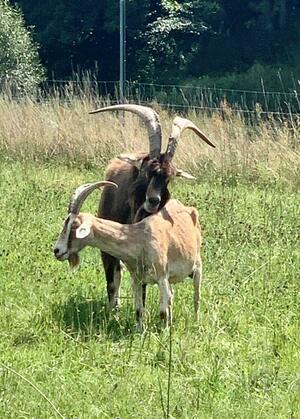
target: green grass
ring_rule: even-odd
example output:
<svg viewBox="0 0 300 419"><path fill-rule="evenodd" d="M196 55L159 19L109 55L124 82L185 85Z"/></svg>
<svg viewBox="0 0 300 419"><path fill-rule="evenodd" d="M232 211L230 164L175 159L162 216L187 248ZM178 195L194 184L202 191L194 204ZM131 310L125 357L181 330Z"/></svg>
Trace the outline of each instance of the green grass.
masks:
<svg viewBox="0 0 300 419"><path fill-rule="evenodd" d="M198 206L204 233L203 261L204 275L199 324L193 321L192 286L189 282L175 286L174 320L172 343L169 408L167 402L170 338L168 330L160 333L157 288L149 287L147 306L146 330L142 336L134 333L134 313L129 280L126 273L122 286L122 307L118 316L109 320L105 308L106 298L105 283L98 251L87 248L82 254L81 268L72 274L67 264L54 261L52 249L67 211L68 198L78 184L103 178L102 172L96 169L72 168L58 164L10 163L1 161L0 189L0 418L53 418L58 415L48 401L29 383L5 367L13 369L34 384L53 404L65 418L162 418L169 410L170 418L300 418L300 248L300 195L293 186L274 181L251 181L229 176L190 184L179 181L173 186L173 194L187 204ZM87 201L86 208L95 212L98 198L96 194Z"/></svg>

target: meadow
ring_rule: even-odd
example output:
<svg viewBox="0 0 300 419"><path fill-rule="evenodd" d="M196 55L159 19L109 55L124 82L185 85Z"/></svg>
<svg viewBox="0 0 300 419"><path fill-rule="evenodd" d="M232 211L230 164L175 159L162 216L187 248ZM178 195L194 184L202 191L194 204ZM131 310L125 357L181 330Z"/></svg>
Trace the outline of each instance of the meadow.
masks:
<svg viewBox="0 0 300 419"><path fill-rule="evenodd" d="M55 99L41 104L27 99L19 103L3 96L0 100L0 279L0 418L219 418L300 418L300 268L299 127L296 120L293 124L273 120L263 121L253 126L227 108L226 117L189 114L190 118L214 139L219 148L212 150L195 140L192 133L184 133L178 149L177 164L197 176L197 182L175 181L171 187L173 195L187 204L198 208L204 233L202 298L199 323L194 322L192 283L186 282L175 287L174 322L172 329L160 330L157 287L149 287L145 331L142 335L135 333L133 303L129 278L126 272L122 284L122 305L119 313L109 316L107 312L105 282L98 250L85 249L80 268L71 273L67 263L57 263L52 254L52 249L67 211L69 196L79 184L104 178L105 163L121 151L147 150L145 130L130 114L122 121L111 115L90 116L86 113L96 105L88 100L75 100L65 105ZM163 130L166 139L173 116L161 111ZM85 209L95 213L99 197L96 193L87 200Z"/></svg>

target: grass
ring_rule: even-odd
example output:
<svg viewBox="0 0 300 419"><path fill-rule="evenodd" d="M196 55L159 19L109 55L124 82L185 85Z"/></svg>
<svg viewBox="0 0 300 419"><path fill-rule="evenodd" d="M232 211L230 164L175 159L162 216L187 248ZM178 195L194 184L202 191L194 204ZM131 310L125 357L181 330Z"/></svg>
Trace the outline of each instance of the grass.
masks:
<svg viewBox="0 0 300 419"><path fill-rule="evenodd" d="M178 284L175 289L174 324L171 331L160 332L157 289L149 286L145 332L141 335L134 333L134 312L129 279L126 273L122 285L122 306L119 314L109 317L106 308L105 282L98 252L92 249L83 251L80 270L71 273L67 265L54 260L51 251L66 213L69 196L79 184L103 178L105 163L120 152L147 149L146 134L134 116L128 114L123 122L112 115L88 115L88 111L98 106L92 96L79 99L71 95L63 101L55 96L41 103L27 98L17 101L0 96L0 238L0 418L50 418L54 417L83 418L222 418L298 418L300 409L300 306L299 296L300 248L300 197L299 121L259 120L259 106L256 126L225 106L223 115L199 115L191 112L188 116L214 140L218 147L214 150L196 140L194 134L185 131L176 155L177 164L199 177L195 184L177 180L172 187L173 195L187 204L198 207L204 232L203 262L204 276L199 324L193 321L192 284ZM165 144L174 116L160 110ZM85 205L85 209L95 212L99 197L94 193Z"/></svg>
<svg viewBox="0 0 300 419"><path fill-rule="evenodd" d="M261 163L261 170L254 173L250 169L233 171L231 166L200 172L200 180L194 184L177 181L172 187L173 195L199 209L205 240L203 250L204 276L199 324L193 321L192 284L187 283L176 286L171 362L169 331L160 332L157 289L149 286L146 329L142 336L134 333L134 313L129 280L126 274L122 284L122 306L119 314L109 319L105 307L106 300L105 283L98 252L92 248L83 251L81 269L71 274L66 264L53 260L52 248L66 213L69 196L75 187L82 183L102 178L104 171L83 161L72 163L55 158L32 158L23 146L23 157L10 148L1 157L0 208L0 418L46 418L59 417L56 408L64 418L158 418L166 416L178 418L298 418L300 410L300 337L299 273L300 269L300 203L297 178L269 175L270 169ZM87 210L95 212L98 196L91 196L85 206ZM169 405L167 392L170 371Z"/></svg>
<svg viewBox="0 0 300 419"><path fill-rule="evenodd" d="M88 115L89 111L99 106L104 101L97 98L76 98L71 93L62 100L53 96L42 102L36 101L29 98L18 101L10 100L4 96L0 96L0 155L11 161L33 161L45 163L55 161L88 168L102 166L121 152L148 150L148 144L146 130L135 115L126 112L126 118L120 118L111 113ZM271 118L263 119L260 113L261 109L258 105L255 126L241 114L234 113L227 104L222 104L223 114L216 113L211 116L204 113L196 113L191 110L187 116L197 124L217 145L216 149L209 147L190 131L184 132L175 156L176 163L199 176L212 177L226 173L254 179L263 177L267 180L281 179L287 182L299 185L300 173L300 156L299 145L300 119L295 119L282 121ZM161 109L157 109L161 117L164 151L174 116Z"/></svg>

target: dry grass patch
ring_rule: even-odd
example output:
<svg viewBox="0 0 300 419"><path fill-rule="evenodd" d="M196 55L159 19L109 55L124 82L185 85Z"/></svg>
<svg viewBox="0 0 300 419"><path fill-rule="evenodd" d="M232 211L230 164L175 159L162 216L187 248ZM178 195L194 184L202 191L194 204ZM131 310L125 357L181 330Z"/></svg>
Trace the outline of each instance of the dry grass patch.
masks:
<svg viewBox="0 0 300 419"><path fill-rule="evenodd" d="M100 101L96 103L90 99L67 98L63 101L53 96L42 102L26 99L16 101L2 95L0 99L0 148L2 156L41 161L46 161L56 159L71 162L78 162L90 165L107 163L109 159L124 151L143 151L148 149L147 133L144 126L136 116L128 113L124 116L110 113L98 115L88 115L89 111L101 105ZM209 135L218 146L214 150L201 141L191 132L184 133L176 155L177 164L193 172L209 170L239 174L250 173L283 178L289 180L299 178L300 168L299 136L300 128L300 120L291 122L275 121L274 119L260 120L254 125L245 120L244 116L233 111L226 106L222 114L207 115L191 111L187 116ZM158 108L154 104L161 117L165 147L171 127L172 121L175 115Z"/></svg>

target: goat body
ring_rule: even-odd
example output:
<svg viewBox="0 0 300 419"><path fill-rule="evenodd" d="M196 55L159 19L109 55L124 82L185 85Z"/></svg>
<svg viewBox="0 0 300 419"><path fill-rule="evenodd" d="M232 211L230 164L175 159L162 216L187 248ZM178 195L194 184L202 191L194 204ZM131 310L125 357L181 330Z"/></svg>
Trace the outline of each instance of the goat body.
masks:
<svg viewBox="0 0 300 419"><path fill-rule="evenodd" d="M68 218L54 250L56 258L60 260L73 259L79 262L78 253L86 246L96 247L125 263L132 277L137 321L137 327L141 330L144 309L143 298L143 285L150 283L158 284L160 292L160 315L165 324L172 321L172 295L171 284L184 280L188 276L193 277L194 283L194 306L196 317L198 313L200 294L201 268L200 250L201 246L201 231L198 219L198 211L194 208L185 206L177 200L171 199L159 212L135 224L122 224L109 220L96 217L90 214L80 213L72 219ZM69 237L65 236L65 231L69 231Z"/></svg>
<svg viewBox="0 0 300 419"><path fill-rule="evenodd" d="M197 256L200 251L201 239L200 228L197 211L194 207L187 207L175 199L171 199L158 213L134 224L122 224L85 214L78 214L81 223L88 219L91 224L91 235L87 244L108 252L113 256L122 260L131 272L137 272L140 268L142 276L140 280L144 283L157 282L158 277L167 274L170 283L174 283L191 273Z"/></svg>

